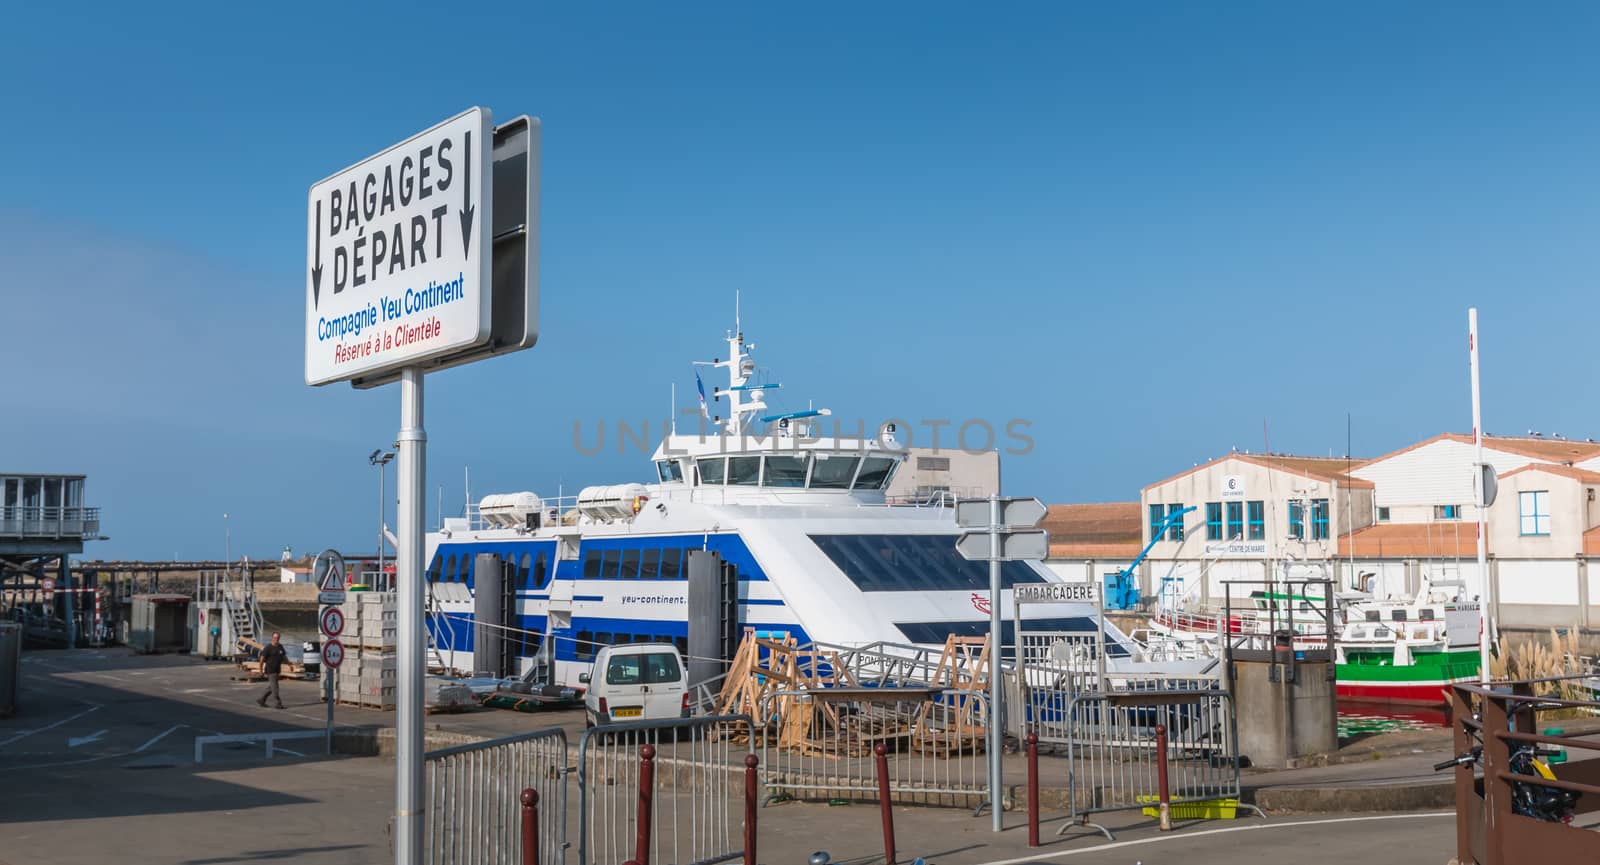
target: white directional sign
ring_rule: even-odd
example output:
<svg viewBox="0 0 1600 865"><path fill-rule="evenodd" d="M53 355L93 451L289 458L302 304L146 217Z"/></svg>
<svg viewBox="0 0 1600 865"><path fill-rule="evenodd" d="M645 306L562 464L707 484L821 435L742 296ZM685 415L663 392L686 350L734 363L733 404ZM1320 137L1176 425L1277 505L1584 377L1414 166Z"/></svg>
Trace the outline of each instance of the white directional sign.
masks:
<svg viewBox="0 0 1600 865"><path fill-rule="evenodd" d="M493 205L490 184L493 122L488 109L473 108L312 185L308 196L305 377L308 384L319 385L397 369L486 342L490 335L491 238L487 237Z"/></svg>
<svg viewBox="0 0 1600 865"><path fill-rule="evenodd" d="M1021 583L1013 586L1014 603L1043 602L1098 602L1100 586L1094 583Z"/></svg>
<svg viewBox="0 0 1600 865"><path fill-rule="evenodd" d="M957 552L964 558L971 561L1043 560L1048 556L1048 532L1041 530L1025 530L999 534L1000 548L997 555L992 549L990 532L982 531L969 532L960 536L956 544Z"/></svg>
<svg viewBox="0 0 1600 865"><path fill-rule="evenodd" d="M1036 498L1000 498L1001 516L999 525L1010 528L1029 528L1037 525L1047 512L1045 505ZM986 528L990 527L991 505L990 499L960 499L956 506L957 525L962 528Z"/></svg>

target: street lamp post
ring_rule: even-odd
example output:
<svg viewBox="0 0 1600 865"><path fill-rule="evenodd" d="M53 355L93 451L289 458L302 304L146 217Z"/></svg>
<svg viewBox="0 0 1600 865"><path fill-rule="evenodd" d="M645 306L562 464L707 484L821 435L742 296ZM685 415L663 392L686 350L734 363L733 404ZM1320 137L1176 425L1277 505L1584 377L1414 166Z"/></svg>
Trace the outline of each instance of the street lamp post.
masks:
<svg viewBox="0 0 1600 865"><path fill-rule="evenodd" d="M385 452L381 448L372 452L369 456L369 462L379 469L380 480L378 545L377 552L377 579L381 581L384 577L383 565L384 561L386 506L386 485L385 481L386 465L394 459L396 455L394 451Z"/></svg>

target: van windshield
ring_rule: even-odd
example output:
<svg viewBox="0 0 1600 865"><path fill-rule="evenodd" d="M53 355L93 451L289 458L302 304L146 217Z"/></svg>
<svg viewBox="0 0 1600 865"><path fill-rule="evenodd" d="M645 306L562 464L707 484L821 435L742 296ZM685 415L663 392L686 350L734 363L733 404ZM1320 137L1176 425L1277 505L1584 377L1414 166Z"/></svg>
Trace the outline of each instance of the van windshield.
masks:
<svg viewBox="0 0 1600 865"><path fill-rule="evenodd" d="M631 685L677 683L681 678L680 668L676 656L669 652L653 652L642 654L613 655L608 661L605 682L611 685Z"/></svg>

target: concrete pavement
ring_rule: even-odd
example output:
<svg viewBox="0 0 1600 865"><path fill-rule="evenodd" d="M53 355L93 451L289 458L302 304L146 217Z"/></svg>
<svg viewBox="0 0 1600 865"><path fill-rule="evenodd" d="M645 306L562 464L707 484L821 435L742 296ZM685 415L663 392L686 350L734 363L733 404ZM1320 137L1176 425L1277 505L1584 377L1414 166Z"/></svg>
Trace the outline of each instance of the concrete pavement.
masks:
<svg viewBox="0 0 1600 865"><path fill-rule="evenodd" d="M313 746L266 763L259 745L213 746L201 767L191 762L195 735L320 728L324 710L316 683L284 682L285 711L257 708L261 686L230 681L230 667L184 658L81 651L26 654L19 714L0 723L0 861L11 865L130 861L187 865L278 860L330 865L389 862L387 828L393 792L393 761L381 758L323 757ZM991 834L988 819L955 809L895 808L901 862L920 854L941 865L1026 861L1208 865L1213 862L1358 861L1372 864L1446 861L1452 844L1453 822L1438 815L1340 815L1334 819L1273 818L1181 824L1178 832L1162 834L1137 813L1112 816L1117 842L1076 831L1057 839L1046 825L1044 849L1028 851L1020 811L1006 814L1007 832ZM771 805L760 813L762 862L799 862L812 850L825 849L839 862L863 865L882 858L878 811L872 806L790 802ZM529 715L506 712L429 717L430 726L489 738L560 723L576 743L583 719L575 712ZM1406 762L1372 760L1287 776L1298 785L1337 777L1337 787L1358 786L1389 771L1402 779L1411 775L1410 763L1433 758L1423 747ZM378 727L392 723L392 714L339 707L339 723ZM576 801L569 815L569 838L576 840Z"/></svg>

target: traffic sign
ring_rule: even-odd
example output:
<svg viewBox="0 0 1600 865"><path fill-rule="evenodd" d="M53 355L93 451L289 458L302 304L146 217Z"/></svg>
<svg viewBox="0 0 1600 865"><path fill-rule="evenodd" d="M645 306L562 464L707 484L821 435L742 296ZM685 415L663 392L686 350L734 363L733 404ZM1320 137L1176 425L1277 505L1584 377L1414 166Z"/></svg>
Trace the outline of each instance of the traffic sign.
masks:
<svg viewBox="0 0 1600 865"><path fill-rule="evenodd" d="M325 605L341 605L345 599L345 564L340 554L333 550L329 549L318 554L313 563L312 572L312 580L319 588L318 603Z"/></svg>
<svg viewBox="0 0 1600 865"><path fill-rule="evenodd" d="M490 337L491 238L487 237L493 211L491 174L492 126L490 110L477 106L312 185L308 193L305 382L316 385L380 374L485 343Z"/></svg>
<svg viewBox="0 0 1600 865"><path fill-rule="evenodd" d="M322 612L320 618L321 630L328 638L337 637L342 631L344 623L344 616L341 609L337 606L328 606Z"/></svg>
<svg viewBox="0 0 1600 865"><path fill-rule="evenodd" d="M47 594L53 594L55 587L55 580L50 578L45 578L40 581L39 586L42 591Z"/></svg>
<svg viewBox="0 0 1600 865"><path fill-rule="evenodd" d="M1098 601L1100 586L1095 583L1021 583L1013 586L1014 603L1047 602L1085 602L1094 603Z"/></svg>
<svg viewBox="0 0 1600 865"><path fill-rule="evenodd" d="M1036 526L1048 512L1046 506L1035 497L999 498L1001 509L1000 526L1021 529ZM956 505L956 520L959 528L989 528L991 524L991 499L960 499Z"/></svg>
<svg viewBox="0 0 1600 865"><path fill-rule="evenodd" d="M323 664L332 669L337 669L342 663L344 652L343 644L336 639L329 639L322 645L322 658Z"/></svg>
<svg viewBox="0 0 1600 865"><path fill-rule="evenodd" d="M992 548L990 531L975 531L962 534L956 542L956 550L966 560L977 561L1042 560L1048 557L1048 532L1041 530L1006 531L998 535L1000 549L996 553Z"/></svg>

